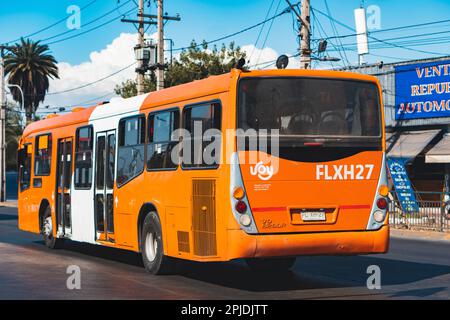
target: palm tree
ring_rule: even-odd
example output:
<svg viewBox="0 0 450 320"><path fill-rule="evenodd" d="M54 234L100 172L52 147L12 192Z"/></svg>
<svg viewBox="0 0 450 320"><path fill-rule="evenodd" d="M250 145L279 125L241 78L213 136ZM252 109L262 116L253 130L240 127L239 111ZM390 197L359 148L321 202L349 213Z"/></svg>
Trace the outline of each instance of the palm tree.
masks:
<svg viewBox="0 0 450 320"><path fill-rule="evenodd" d="M20 43L15 44L11 49L11 53L5 57L5 74L9 76L9 83L19 85L22 89L25 96L24 107L26 113L27 123L31 122L36 111L40 103L44 101L47 92L49 88L49 79L59 78L58 73L57 61L49 52L49 46L40 43L40 41L35 42L29 39L21 39ZM12 88L11 91L14 99L17 103L22 99L18 89Z"/></svg>

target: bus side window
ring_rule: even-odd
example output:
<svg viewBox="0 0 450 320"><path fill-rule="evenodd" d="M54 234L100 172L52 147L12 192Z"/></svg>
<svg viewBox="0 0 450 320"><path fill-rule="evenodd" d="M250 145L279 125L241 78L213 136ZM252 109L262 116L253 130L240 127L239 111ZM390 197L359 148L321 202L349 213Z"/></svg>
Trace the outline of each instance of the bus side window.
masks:
<svg viewBox="0 0 450 320"><path fill-rule="evenodd" d="M123 185L141 174L144 170L145 158L145 116L136 116L138 117L127 118L120 121L119 126L119 139L118 152L117 175L117 184L119 187Z"/></svg>
<svg viewBox="0 0 450 320"><path fill-rule="evenodd" d="M30 188L31 174L32 151L32 145L30 144L26 144L23 148L19 150L18 158L19 174L19 183L20 191L22 192Z"/></svg>
<svg viewBox="0 0 450 320"><path fill-rule="evenodd" d="M50 175L51 162L52 142L52 137L50 133L45 135L41 135L36 138L36 144L35 151L36 149L35 158L35 176L45 176Z"/></svg>
<svg viewBox="0 0 450 320"><path fill-rule="evenodd" d="M189 106L185 107L183 120L184 129L191 134L187 140L190 140L190 147L191 149L190 156L187 156L183 149L182 166L185 169L213 169L218 168L220 160L220 141L220 137L216 135L221 131L221 108L219 103L215 102L193 106ZM214 145L213 144L218 145L218 149L210 146ZM189 143L183 145L188 147ZM203 141L200 144L198 140Z"/></svg>
<svg viewBox="0 0 450 320"><path fill-rule="evenodd" d="M93 148L93 129L91 125L87 127L78 128L76 138L75 171L74 178L75 176L75 189L90 189L92 184L92 178L93 164L92 160Z"/></svg>
<svg viewBox="0 0 450 320"><path fill-rule="evenodd" d="M148 155L147 166L147 170L160 170L175 169L179 166L177 163L173 163L172 158L172 151L179 141L173 135L175 130L179 129L179 110L174 110L172 111L167 111L150 114L149 118L147 155Z"/></svg>

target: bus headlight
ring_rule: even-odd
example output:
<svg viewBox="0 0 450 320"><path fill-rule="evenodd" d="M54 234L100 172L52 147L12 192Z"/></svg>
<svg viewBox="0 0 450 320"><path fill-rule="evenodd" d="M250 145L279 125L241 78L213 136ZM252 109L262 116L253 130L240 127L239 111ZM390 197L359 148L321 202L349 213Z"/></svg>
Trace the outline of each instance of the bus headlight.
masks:
<svg viewBox="0 0 450 320"><path fill-rule="evenodd" d="M385 219L386 215L386 213L382 211L375 211L375 213L373 215L375 221L379 223L383 223Z"/></svg>
<svg viewBox="0 0 450 320"><path fill-rule="evenodd" d="M243 225L245 227L249 227L251 225L252 221L249 215L247 214L242 214L244 215L240 216L239 220L242 226Z"/></svg>

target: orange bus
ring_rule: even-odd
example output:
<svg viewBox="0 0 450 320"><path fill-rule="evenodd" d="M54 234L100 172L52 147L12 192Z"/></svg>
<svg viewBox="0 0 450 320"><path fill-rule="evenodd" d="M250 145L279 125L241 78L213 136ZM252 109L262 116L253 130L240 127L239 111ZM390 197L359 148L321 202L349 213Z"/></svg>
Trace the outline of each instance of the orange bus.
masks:
<svg viewBox="0 0 450 320"><path fill-rule="evenodd" d="M389 245L384 119L380 85L374 77L350 73L312 70L281 70L247 71L234 69L229 73L128 99L122 99L89 108L77 108L70 114L55 116L30 124L25 130L19 146L19 229L42 234L47 247L59 248L68 240L141 252L146 269L153 274L172 272L179 259L207 262L244 258L252 269L286 269L292 266L297 255L346 255L386 253ZM247 143L246 131L271 139L267 148L260 148L265 143ZM209 148L213 160L204 158ZM189 136L196 128L200 133ZM205 137L210 130L216 132Z"/></svg>

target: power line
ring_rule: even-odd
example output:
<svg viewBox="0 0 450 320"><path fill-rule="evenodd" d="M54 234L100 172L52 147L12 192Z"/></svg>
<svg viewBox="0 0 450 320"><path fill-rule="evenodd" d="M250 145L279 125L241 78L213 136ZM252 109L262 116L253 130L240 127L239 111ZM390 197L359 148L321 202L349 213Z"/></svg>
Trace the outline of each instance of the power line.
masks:
<svg viewBox="0 0 450 320"><path fill-rule="evenodd" d="M75 38L90 32L94 31L111 23L122 17L123 16L118 16L111 19L109 20L104 23L85 31L74 35L72 36L50 42L45 43L46 45L50 45L59 43ZM126 14L128 14L135 10L135 8L134 8L127 11Z"/></svg>
<svg viewBox="0 0 450 320"><path fill-rule="evenodd" d="M381 40L369 34L368 37L376 41L387 44L391 47L395 47L400 48L406 50L423 53L437 55L444 55L443 53L439 53L435 52L416 49L405 46L399 45L385 41L386 40ZM329 18L329 19L333 19L335 22L343 27L348 29L353 32L355 32L355 29L331 17L325 13L317 9L313 8L311 9L315 11L316 11L322 15Z"/></svg>
<svg viewBox="0 0 450 320"><path fill-rule="evenodd" d="M98 21L111 14L112 13L116 12L117 8L120 8L126 5L131 2L133 1L131 0L129 0L124 3L116 8L115 8L96 18L91 20L91 21L84 23L83 22L83 27L89 26L90 25ZM69 30L40 40L41 41L43 42L54 39L59 37L73 32L79 29L69 29ZM124 15L120 15L121 18Z"/></svg>
<svg viewBox="0 0 450 320"><path fill-rule="evenodd" d="M7 43L16 42L20 40L22 38L29 38L34 36L38 34L48 30L61 23L67 21L68 16L65 17L48 26L30 34L17 38L17 39L6 42ZM81 12L86 9L98 1L96 0L94 0L92 1L80 9L80 13Z"/></svg>
<svg viewBox="0 0 450 320"><path fill-rule="evenodd" d="M206 44L206 45L222 41L235 36L241 34L258 27L281 16L287 13L291 12L290 8L287 8L280 13L259 23L241 30L231 34L215 39L210 41L206 41L200 44L193 46L182 47L173 49L173 51L182 51L187 49L200 47Z"/></svg>
<svg viewBox="0 0 450 320"><path fill-rule="evenodd" d="M256 41L254 45L254 47L249 58L250 61L253 56L254 52L262 34L263 29L264 31L265 24L263 24L258 34ZM267 20L272 9L274 4L275 0L272 0L266 15L264 19Z"/></svg>
<svg viewBox="0 0 450 320"><path fill-rule="evenodd" d="M330 17L330 23L332 27L333 32L335 36L338 36L339 34L337 30L336 26L334 22L334 19L331 19L332 17L331 11L328 5L328 4L327 0L324 0L327 12ZM344 63L344 67L347 63L347 65L350 65L350 63L345 50L343 50L342 49L343 53L342 55L341 50L339 50L338 52L341 58ZM342 44L341 40L338 38L339 43L341 47L343 47ZM345 56L345 60L344 58Z"/></svg>
<svg viewBox="0 0 450 320"><path fill-rule="evenodd" d="M261 49L261 50L258 56L257 63L259 62L266 44L269 36L271 32L275 19L273 19L270 23L270 25L263 43ZM279 8L282 0L279 0L278 4L275 10L275 13L278 13Z"/></svg>
<svg viewBox="0 0 450 320"><path fill-rule="evenodd" d="M97 80L87 84L77 87L61 91L57 92L49 93L46 95L56 95L71 92L81 89L85 88L98 83L114 76L120 73L136 64L138 62L133 62L133 63L115 72Z"/></svg>

